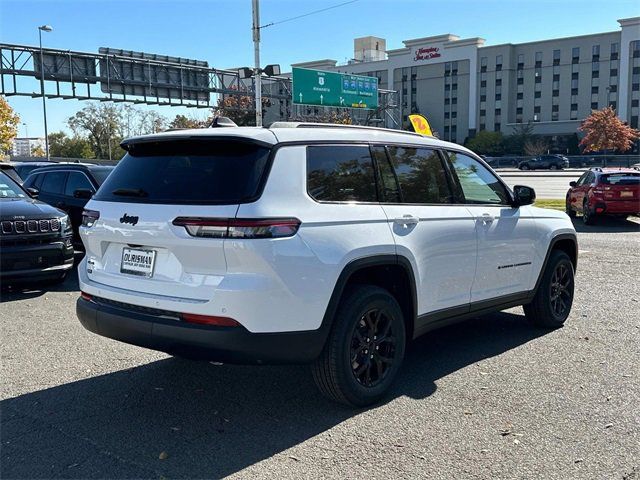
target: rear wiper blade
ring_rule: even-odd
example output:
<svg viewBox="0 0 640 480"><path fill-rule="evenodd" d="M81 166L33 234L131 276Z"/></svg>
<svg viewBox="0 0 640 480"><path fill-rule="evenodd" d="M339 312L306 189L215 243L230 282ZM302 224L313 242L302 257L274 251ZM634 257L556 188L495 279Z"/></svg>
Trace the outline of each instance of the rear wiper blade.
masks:
<svg viewBox="0 0 640 480"><path fill-rule="evenodd" d="M113 191L112 190L112 194L117 195L123 196L142 197L147 197L149 193L140 188L134 189L136 188L120 188Z"/></svg>

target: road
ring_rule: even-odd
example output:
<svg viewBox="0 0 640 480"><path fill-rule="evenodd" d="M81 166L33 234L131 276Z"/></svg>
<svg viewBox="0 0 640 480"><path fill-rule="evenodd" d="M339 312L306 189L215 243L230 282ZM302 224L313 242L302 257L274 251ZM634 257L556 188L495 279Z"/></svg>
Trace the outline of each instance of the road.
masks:
<svg viewBox="0 0 640 480"><path fill-rule="evenodd" d="M75 318L74 305L78 295L76 276L48 292L39 288L1 293L0 322L2 326L0 406L1 420L0 478L276 478L395 478L472 479L503 478L637 479L640 475L640 385L637 374L640 357L640 284L638 280L640 237L636 223L615 220L591 228L577 225L581 249L574 307L566 327L555 331L538 330L527 324L519 307L422 336L409 350L401 375L388 401L371 409L353 410L327 402L316 391L306 366L259 367L225 366L186 361L102 338L85 331Z"/></svg>
<svg viewBox="0 0 640 480"><path fill-rule="evenodd" d="M498 170L497 172L505 181L511 187L518 184L532 187L536 192L537 198L546 199L564 199L569 188L569 182L576 180L585 172L579 170L563 171L547 171L521 172L517 170Z"/></svg>

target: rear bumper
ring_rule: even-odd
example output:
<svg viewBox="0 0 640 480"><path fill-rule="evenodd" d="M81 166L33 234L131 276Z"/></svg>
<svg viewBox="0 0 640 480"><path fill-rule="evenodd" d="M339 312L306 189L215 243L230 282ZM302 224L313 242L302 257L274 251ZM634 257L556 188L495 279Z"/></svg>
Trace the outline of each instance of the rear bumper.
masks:
<svg viewBox="0 0 640 480"><path fill-rule="evenodd" d="M37 279L57 277L72 268L74 263L74 248L60 240L48 244L32 245L20 245L2 246L2 253L0 273L0 278L4 281L27 281Z"/></svg>
<svg viewBox="0 0 640 480"><path fill-rule="evenodd" d="M598 215L605 215L609 214L614 215L629 215L640 214L640 203L635 199L633 200L621 200L601 202L596 202L594 206L593 211ZM602 208L602 212L598 210Z"/></svg>
<svg viewBox="0 0 640 480"><path fill-rule="evenodd" d="M134 306L118 305L103 303L98 299L91 301L79 297L76 307L77 315L82 325L91 332L126 343L185 357L229 363L248 364L307 363L318 357L324 345L326 334L322 329L310 331L273 333L251 333L243 327L217 327L188 324L179 320L160 316L138 309Z"/></svg>

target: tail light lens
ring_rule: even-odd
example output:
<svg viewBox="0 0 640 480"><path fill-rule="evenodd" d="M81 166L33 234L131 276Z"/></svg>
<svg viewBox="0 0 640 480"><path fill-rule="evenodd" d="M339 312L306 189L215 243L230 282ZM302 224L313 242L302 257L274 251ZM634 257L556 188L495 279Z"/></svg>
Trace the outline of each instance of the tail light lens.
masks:
<svg viewBox="0 0 640 480"><path fill-rule="evenodd" d="M240 326L238 322L232 319L227 317L223 317L183 313L181 316L183 321L194 324L205 325L220 326L231 327L235 327Z"/></svg>
<svg viewBox="0 0 640 480"><path fill-rule="evenodd" d="M93 301L93 296L85 292L81 291L81 298L87 301Z"/></svg>
<svg viewBox="0 0 640 480"><path fill-rule="evenodd" d="M178 217L172 223L177 226L183 226L189 234L195 237L222 238L251 239L280 238L294 236L297 232L301 222L295 218L244 219L212 219L197 217Z"/></svg>
<svg viewBox="0 0 640 480"><path fill-rule="evenodd" d="M84 211L83 209L82 220L82 226L89 227L89 228L93 226L96 221L100 218L100 212L98 211L85 209Z"/></svg>

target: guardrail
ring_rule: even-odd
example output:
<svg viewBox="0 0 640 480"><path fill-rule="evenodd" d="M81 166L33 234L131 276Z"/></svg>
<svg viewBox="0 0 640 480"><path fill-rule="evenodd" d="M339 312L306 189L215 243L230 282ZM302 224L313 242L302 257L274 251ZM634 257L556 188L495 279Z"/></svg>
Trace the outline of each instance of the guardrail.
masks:
<svg viewBox="0 0 640 480"><path fill-rule="evenodd" d="M569 161L569 167L574 168L607 167L629 167L640 162L640 155L636 154L634 155L564 155ZM484 157L485 161L494 168L507 167L517 167L521 161L530 160L536 156L510 156L506 155L499 157Z"/></svg>

